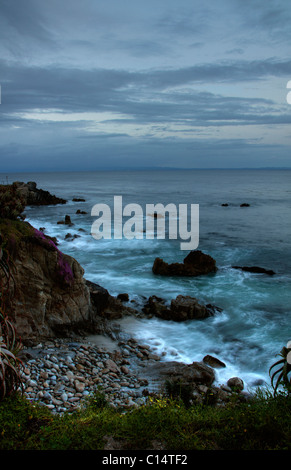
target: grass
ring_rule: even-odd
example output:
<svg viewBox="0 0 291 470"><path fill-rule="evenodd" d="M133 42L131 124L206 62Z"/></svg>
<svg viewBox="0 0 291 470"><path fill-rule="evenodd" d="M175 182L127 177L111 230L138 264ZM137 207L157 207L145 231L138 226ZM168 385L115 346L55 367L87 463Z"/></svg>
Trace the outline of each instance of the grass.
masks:
<svg viewBox="0 0 291 470"><path fill-rule="evenodd" d="M227 407L219 408L208 405L197 405L186 408L182 402L161 397L156 399L150 398L146 404L126 411L118 410L108 406L101 393L97 391L82 408L70 414L56 415L44 407L30 402L17 394L0 402L0 450L103 450L109 437L115 444L115 450L134 450L153 449L158 444L160 449L174 451L185 450L291 450L291 396L282 394L275 397L265 394L259 394L250 402L240 402L234 398Z"/></svg>

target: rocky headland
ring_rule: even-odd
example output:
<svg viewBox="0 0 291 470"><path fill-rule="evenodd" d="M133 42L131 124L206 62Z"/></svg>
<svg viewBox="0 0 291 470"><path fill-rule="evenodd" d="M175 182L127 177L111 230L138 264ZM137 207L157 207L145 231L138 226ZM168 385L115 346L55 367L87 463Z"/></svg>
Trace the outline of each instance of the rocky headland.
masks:
<svg viewBox="0 0 291 470"><path fill-rule="evenodd" d="M37 184L34 182L30 182L26 183L17 181L13 183L14 187L21 198L23 198L25 206L36 206L47 205L66 204L67 201L64 199L51 194L50 192L37 188Z"/></svg>
<svg viewBox="0 0 291 470"><path fill-rule="evenodd" d="M58 249L57 241L22 220L0 218L1 245L0 272L2 309L8 315L23 343L22 357L23 363L22 377L25 395L30 399L39 401L56 412L75 409L99 385L113 406L134 406L142 402L149 393L156 393L163 388L165 380L190 387L193 402L202 401L210 394L216 397L217 404L224 405L231 396L233 384L215 385L215 368L225 366L219 359L206 356L203 361L190 364L165 361L147 346L138 344L136 340L120 330L118 320L127 316L147 317L153 315L165 320L183 321L188 320L202 320L217 313L218 307L200 304L197 299L186 296L177 296L168 306L164 300L153 296L146 300L142 308L131 308L127 294L114 297L103 287L84 279L84 270L74 258L63 253ZM199 251L193 251L185 258L183 266L178 268L178 273L191 272L199 275L216 272L215 260ZM233 377L236 389L243 399L243 382ZM28 183L34 193L37 186Z"/></svg>

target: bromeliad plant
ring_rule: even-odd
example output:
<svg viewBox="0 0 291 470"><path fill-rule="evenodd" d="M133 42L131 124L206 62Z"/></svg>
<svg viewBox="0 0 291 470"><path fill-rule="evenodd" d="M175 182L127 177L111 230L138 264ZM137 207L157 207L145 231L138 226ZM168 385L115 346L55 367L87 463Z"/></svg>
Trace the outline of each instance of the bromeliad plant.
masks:
<svg viewBox="0 0 291 470"><path fill-rule="evenodd" d="M281 385L285 388L288 394L291 394L291 377L289 378L288 376L291 372L291 341L288 341L287 347L283 347L279 355L283 358L272 365L269 370L269 374L271 378L271 384L274 390L274 395L276 395L278 387ZM273 370L276 366L280 366L276 371L271 374L271 370ZM276 376L276 382L274 385L275 379Z"/></svg>
<svg viewBox="0 0 291 470"><path fill-rule="evenodd" d="M0 401L5 397L10 395L18 390L22 390L22 383L20 375L20 371L22 363L18 355L22 347L21 341L16 336L16 332L14 327L6 315L5 316L0 309Z"/></svg>

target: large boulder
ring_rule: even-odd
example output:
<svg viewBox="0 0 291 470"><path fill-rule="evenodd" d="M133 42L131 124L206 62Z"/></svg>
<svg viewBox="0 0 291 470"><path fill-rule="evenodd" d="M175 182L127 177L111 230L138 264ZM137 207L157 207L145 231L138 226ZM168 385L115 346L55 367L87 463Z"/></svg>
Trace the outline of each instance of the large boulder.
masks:
<svg viewBox="0 0 291 470"><path fill-rule="evenodd" d="M183 263L175 263L169 264L160 258L156 258L153 265L152 270L154 274L166 275L171 276L198 276L217 272L216 262L210 255L206 254L199 250L192 251L184 258Z"/></svg>
<svg viewBox="0 0 291 470"><path fill-rule="evenodd" d="M200 384L208 386L212 385L215 379L215 373L212 368L202 362L194 362L190 364L186 364L175 361L170 361L166 362L158 362L143 370L143 375L150 380L156 380L162 383L167 380L178 382L184 385L190 385L194 386Z"/></svg>

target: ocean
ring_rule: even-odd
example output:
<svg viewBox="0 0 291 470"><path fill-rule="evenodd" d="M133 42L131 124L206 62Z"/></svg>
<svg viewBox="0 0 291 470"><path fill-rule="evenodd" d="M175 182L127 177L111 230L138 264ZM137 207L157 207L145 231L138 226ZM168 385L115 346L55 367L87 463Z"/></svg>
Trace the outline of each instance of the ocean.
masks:
<svg viewBox="0 0 291 470"><path fill-rule="evenodd" d="M148 319L127 318L120 321L121 327L137 339L150 345L165 361L174 360L189 363L202 360L206 354L213 355L225 363L226 367L216 371L217 384L226 383L229 377L238 376L244 380L246 389L270 384L269 367L279 359L278 354L291 338L291 170L246 170L166 170L35 173L0 175L0 182L35 181L38 187L68 200L66 205L36 207L26 207L26 219L36 228L44 227L47 235L58 237L59 249L75 258L85 270L85 278L103 286L113 295L127 292L131 300L139 304L151 295L156 295L169 301L180 294L195 297L202 303L215 305L223 309L210 318L183 322L162 321L156 318ZM166 277L152 274L152 265L157 256L170 263L182 262L188 252L181 249L181 240L168 237L149 239L145 236L139 239L94 239L90 233L95 217L90 216L94 204L105 204L113 208L114 196L122 196L123 205L134 203L145 209L147 204L190 204L199 204L199 250L215 258L218 269L216 274L194 277ZM275 271L275 275L256 274L233 269L233 266L258 266ZM74 225L70 227L56 223L69 214ZM71 240L65 239L67 233L79 236ZM72 198L84 198L86 202L74 202ZM87 214L75 214L78 209ZM241 207L245 203L250 206Z"/></svg>

